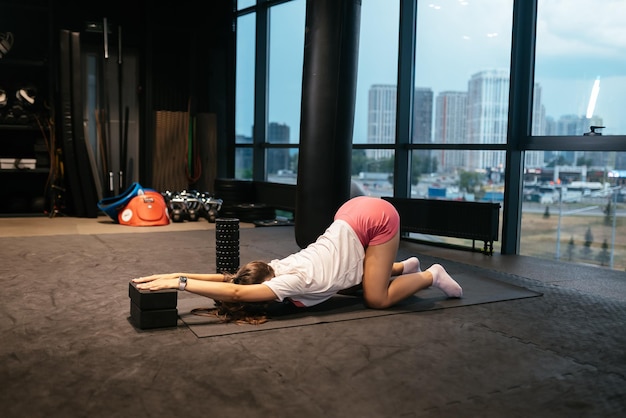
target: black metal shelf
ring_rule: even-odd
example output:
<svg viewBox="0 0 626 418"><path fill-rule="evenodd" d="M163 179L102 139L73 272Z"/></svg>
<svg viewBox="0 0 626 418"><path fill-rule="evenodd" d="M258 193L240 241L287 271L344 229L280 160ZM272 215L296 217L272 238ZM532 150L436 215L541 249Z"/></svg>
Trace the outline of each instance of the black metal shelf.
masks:
<svg viewBox="0 0 626 418"><path fill-rule="evenodd" d="M52 71L54 66L51 60L53 56L51 0L0 0L0 32L13 34L13 42L11 48L0 61L0 87L6 92L7 102L0 110L0 159L31 160L36 161L35 168L18 168L16 164L4 164L4 168L0 168L0 179L3 200L0 204L0 216L21 216L43 212L48 192L48 178L51 174L47 138L51 133L46 119L48 112L45 103L51 103L53 83ZM16 99L16 92L26 87L35 89L36 101L32 104ZM38 117L41 121L41 126L36 122Z"/></svg>
<svg viewBox="0 0 626 418"><path fill-rule="evenodd" d="M10 58L6 57L8 58L3 58L2 62L2 66L11 67L39 68L44 69L48 66L48 61L45 59L40 59L18 58Z"/></svg>
<svg viewBox="0 0 626 418"><path fill-rule="evenodd" d="M0 175L5 174L48 174L50 170L48 169L50 168L38 168L30 169L26 168L20 169L21 168L16 168L14 169L0 169Z"/></svg>
<svg viewBox="0 0 626 418"><path fill-rule="evenodd" d="M8 130L29 131L38 131L41 129L37 126L22 124L0 124L0 130ZM47 126L43 128L47 130Z"/></svg>

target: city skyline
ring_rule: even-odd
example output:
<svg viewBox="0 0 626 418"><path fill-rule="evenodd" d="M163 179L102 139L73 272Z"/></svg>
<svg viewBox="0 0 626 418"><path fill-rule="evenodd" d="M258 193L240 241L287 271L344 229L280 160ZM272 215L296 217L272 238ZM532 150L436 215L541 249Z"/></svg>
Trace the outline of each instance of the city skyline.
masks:
<svg viewBox="0 0 626 418"><path fill-rule="evenodd" d="M508 70L485 70L472 75L468 85L468 91L445 91L438 94L433 101L433 91L426 87L416 88L415 94L413 143L506 143L508 116ZM389 144L395 141L396 99L397 86L393 85L376 84L369 88L367 144ZM588 130L588 124L603 124L600 116L588 120L585 115L561 115L557 118L547 117L541 99L541 86L536 85L532 129L533 135L580 135ZM504 166L504 154L490 151L475 151L450 150L436 153L441 169L451 171L457 168L480 169ZM272 121L268 125L268 141L275 143L289 143L291 128L286 124ZM553 155L539 151L526 153L526 167L536 168L545 166L544 155ZM393 154L393 150L368 150L367 157L374 159L390 158ZM282 168L275 157L268 164L269 173L275 168ZM251 142L252 136L239 138L239 142ZM562 154L573 160L577 154Z"/></svg>
<svg viewBox="0 0 626 418"><path fill-rule="evenodd" d="M601 80L595 110L606 123L605 135L617 135L626 133L626 122L619 111L626 97L626 67L623 57L626 51L626 30L621 23L626 15L626 2L611 0L570 0L565 8L560 2L539 0L538 11L535 82L542 86L542 99L547 117L557 119L562 115L585 115L595 80ZM509 68L513 0L449 1L440 0L429 3L418 2L415 87L429 86L436 97L441 92L466 90L469 76L484 69ZM291 128L291 142L297 142L299 136L301 81L305 19L305 0L297 0L271 8L268 110L268 120L288 124ZM397 84L398 23L399 2L384 0L367 0L362 3L354 132L354 143L364 143L367 136L367 98L369 87L375 84ZM252 121L251 94L254 90L254 77L251 71L248 80L237 92L237 134L248 134ZM238 25L238 36L253 42L238 42L238 48L249 49L238 53L245 62L254 62L254 25ZM587 22L589 9L595 10L593 22Z"/></svg>

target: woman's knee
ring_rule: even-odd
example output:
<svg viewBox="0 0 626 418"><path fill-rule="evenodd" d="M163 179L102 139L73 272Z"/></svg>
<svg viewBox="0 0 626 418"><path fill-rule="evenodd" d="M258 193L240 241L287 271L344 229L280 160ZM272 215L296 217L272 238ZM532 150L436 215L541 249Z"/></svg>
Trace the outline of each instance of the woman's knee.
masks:
<svg viewBox="0 0 626 418"><path fill-rule="evenodd" d="M364 302L366 307L373 309L385 309L390 307L386 297L381 297L381 295L375 295L373 296L366 293L364 296Z"/></svg>

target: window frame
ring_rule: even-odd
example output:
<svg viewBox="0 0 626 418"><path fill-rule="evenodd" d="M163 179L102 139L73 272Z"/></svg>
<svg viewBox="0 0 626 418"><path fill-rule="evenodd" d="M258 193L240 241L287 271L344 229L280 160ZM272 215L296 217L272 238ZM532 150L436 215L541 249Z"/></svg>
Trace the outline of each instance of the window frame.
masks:
<svg viewBox="0 0 626 418"><path fill-rule="evenodd" d="M400 0L398 53L396 142L392 144L352 144L352 150L365 150L388 149L394 151L394 197L410 197L410 159L413 150L466 150L505 151L506 161L501 250L501 254L519 254L524 161L525 151L626 151L626 135L570 136L533 136L531 130L534 86L536 30L538 0L513 0L512 30L507 141L501 144L456 144L412 143L414 83L416 67L415 58L417 14L417 0ZM234 148L253 148L253 180L265 180L265 157L267 149L300 149L299 144L271 144L266 141L267 109L269 7L293 0L258 0L256 5L237 11L235 2L235 19L245 13L256 13L256 51L255 102L253 140L251 144L235 144Z"/></svg>

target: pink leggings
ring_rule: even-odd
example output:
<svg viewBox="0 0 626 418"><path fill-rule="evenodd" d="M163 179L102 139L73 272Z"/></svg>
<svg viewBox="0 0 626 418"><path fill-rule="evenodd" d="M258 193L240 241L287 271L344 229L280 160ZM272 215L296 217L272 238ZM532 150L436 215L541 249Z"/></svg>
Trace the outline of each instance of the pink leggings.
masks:
<svg viewBox="0 0 626 418"><path fill-rule="evenodd" d="M348 223L357 234L365 249L369 245L376 245L384 243L392 239L398 231L400 222L399 215L397 211L393 205L387 201L381 198L366 196L358 196L349 200L340 207L335 215L335 220L342 220Z"/></svg>

